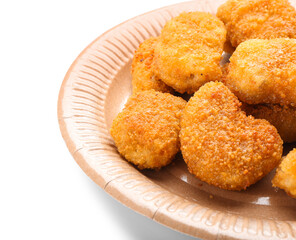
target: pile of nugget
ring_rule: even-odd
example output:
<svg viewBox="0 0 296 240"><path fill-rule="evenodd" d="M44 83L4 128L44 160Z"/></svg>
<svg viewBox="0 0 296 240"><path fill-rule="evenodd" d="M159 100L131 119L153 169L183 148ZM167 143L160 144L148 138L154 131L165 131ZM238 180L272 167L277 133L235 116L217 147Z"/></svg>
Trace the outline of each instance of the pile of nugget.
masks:
<svg viewBox="0 0 296 240"><path fill-rule="evenodd" d="M229 0L219 7L216 16L203 12L185 12L167 22L158 37L153 37L144 41L135 52L132 64L132 81L133 93L123 109L113 121L111 133L119 153L127 160L141 169L159 169L171 163L180 150L190 173L206 183L227 190L242 190L260 180L277 166L277 170L271 185L284 189L291 197L296 197L296 148L283 158L283 143L296 142L296 11L287 0ZM228 63L221 64L223 52L230 52L231 56ZM185 93L191 97L188 101L184 100Z"/></svg>

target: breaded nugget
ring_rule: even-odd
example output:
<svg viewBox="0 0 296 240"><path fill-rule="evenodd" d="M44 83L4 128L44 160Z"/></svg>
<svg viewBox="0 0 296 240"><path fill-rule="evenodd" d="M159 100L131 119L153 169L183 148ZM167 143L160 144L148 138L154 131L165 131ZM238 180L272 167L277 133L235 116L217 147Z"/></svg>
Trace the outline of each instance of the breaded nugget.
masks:
<svg viewBox="0 0 296 240"><path fill-rule="evenodd" d="M226 26L228 22L228 26L232 18L231 17L232 14L238 6L244 2L246 2L246 0L228 0L220 6L218 7L216 15ZM227 35L228 37L228 34Z"/></svg>
<svg viewBox="0 0 296 240"><path fill-rule="evenodd" d="M276 172L276 174L272 181L274 187L278 187L285 190L287 194L291 196L292 197L296 198L296 149L294 149L285 157L284 157Z"/></svg>
<svg viewBox="0 0 296 240"><path fill-rule="evenodd" d="M247 116L240 108L241 104L235 95L222 83L214 82L210 82L201 87L188 102L182 113L180 137L182 154L190 172L203 181L223 189L232 190L242 190L253 184L262 178L278 165L282 155L283 143L275 127L265 120L255 119L251 116Z"/></svg>
<svg viewBox="0 0 296 240"><path fill-rule="evenodd" d="M139 47L136 51L132 63L132 85L133 93L140 91L148 90L153 89L157 91L164 92L168 92L172 93L173 89L167 85L155 76L153 69L152 63L154 55L154 49L157 38L153 37L144 41Z"/></svg>
<svg viewBox="0 0 296 240"><path fill-rule="evenodd" d="M127 102L122 112L120 112L113 122L111 130L111 134L114 140L120 154L126 158L130 162L136 165L141 169L148 168L154 169L160 168L170 163L179 149L180 145L179 141L180 119L181 113L186 103L186 101L179 97L176 97L168 93L163 93L151 90L136 93L131 96Z"/></svg>
<svg viewBox="0 0 296 240"><path fill-rule="evenodd" d="M286 38L296 38L296 11L291 5L288 0L229 0L218 8L217 15L225 24L227 31L227 38L235 48L241 43L249 39L263 39Z"/></svg>
<svg viewBox="0 0 296 240"><path fill-rule="evenodd" d="M229 66L227 68L228 74L224 82L235 94L240 100L249 104L256 104L265 103L287 105L296 105L296 39L285 39L281 39L263 40L259 39L247 40L239 45L231 57Z"/></svg>
<svg viewBox="0 0 296 240"><path fill-rule="evenodd" d="M296 141L296 109L292 107L269 104L265 104L253 105L243 104L243 110L248 114L246 115L251 115L259 119L264 119L271 123L272 125L276 127L280 135L284 142L290 143Z"/></svg>
<svg viewBox="0 0 296 240"><path fill-rule="evenodd" d="M219 64L223 50L223 46L226 38L226 32L224 24L216 17L208 13L196 12L183 13L167 22L162 31L155 48L155 54L153 62L155 73L160 79L180 93L187 93L192 94L201 86L208 81L217 80L221 77L222 73Z"/></svg>

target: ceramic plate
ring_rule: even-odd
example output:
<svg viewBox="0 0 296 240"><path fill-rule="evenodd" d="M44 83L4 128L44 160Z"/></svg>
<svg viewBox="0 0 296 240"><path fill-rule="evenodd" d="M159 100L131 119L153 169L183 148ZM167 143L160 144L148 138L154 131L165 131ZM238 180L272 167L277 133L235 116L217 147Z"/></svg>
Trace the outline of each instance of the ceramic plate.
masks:
<svg viewBox="0 0 296 240"><path fill-rule="evenodd" d="M288 239L296 238L296 200L289 197L281 190L276 191L271 185L271 180L273 172L256 184L241 192L226 191L208 185L198 180L189 173L180 154L176 157L175 162L159 171L139 171L120 157L113 143L109 130L113 119L123 107L131 92L131 61L135 50L141 42L150 37L159 35L162 28L168 20L184 11L203 11L215 14L218 6L223 2L219 0L201 0L169 6L134 18L119 25L100 36L83 51L74 62L68 72L61 87L58 106L58 114L61 132L72 155L84 172L108 193L122 203L134 210L154 220L171 228L196 237L207 239ZM293 146L285 146L286 151Z"/></svg>

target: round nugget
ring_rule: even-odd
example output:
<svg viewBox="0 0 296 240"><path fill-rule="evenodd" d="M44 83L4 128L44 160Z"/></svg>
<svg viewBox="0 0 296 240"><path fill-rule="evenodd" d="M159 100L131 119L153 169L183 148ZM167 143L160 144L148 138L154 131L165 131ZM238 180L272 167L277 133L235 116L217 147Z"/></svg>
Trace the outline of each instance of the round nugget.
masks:
<svg viewBox="0 0 296 240"><path fill-rule="evenodd" d="M230 58L230 62L227 68L228 73L224 82L241 101L250 104L258 104L263 103L287 105L296 105L296 39L291 39L281 38L279 39L266 40L258 39L249 40L240 44Z"/></svg>
<svg viewBox="0 0 296 240"><path fill-rule="evenodd" d="M217 15L225 24L227 31L227 39L230 40L232 45L236 47L241 43L249 39L259 39L290 38L296 38L296 11L291 5L288 0L229 0L218 8Z"/></svg>
<svg viewBox="0 0 296 240"><path fill-rule="evenodd" d="M179 138L180 124L180 119L181 113L186 103L186 101L179 97L176 97L168 93L163 93L152 90L135 93L129 99L124 108L113 121L111 132L113 138L120 154L126 158L130 162L136 165L141 169L148 168L154 169L163 167L170 163L180 148Z"/></svg>
<svg viewBox="0 0 296 240"><path fill-rule="evenodd" d="M160 79L180 93L184 93L193 94L200 86L209 81L218 80L222 74L220 66L220 61L223 50L223 46L226 38L226 31L223 23L216 17L208 13L196 12L183 13L167 22L162 31L155 47L155 53L153 62L155 73Z"/></svg>
<svg viewBox="0 0 296 240"><path fill-rule="evenodd" d="M296 142L296 110L294 107L269 104L265 104L253 105L244 104L243 109L247 114L259 119L264 119L271 123L278 131L283 141L287 143Z"/></svg>
<svg viewBox="0 0 296 240"><path fill-rule="evenodd" d="M172 93L173 89L167 85L155 76L153 69L152 63L154 56L154 50L157 38L153 37L144 41L139 47L136 51L132 63L132 89L134 94L139 91L143 91L153 89L157 91L163 92L167 92Z"/></svg>
<svg viewBox="0 0 296 240"><path fill-rule="evenodd" d="M294 149L285 157L284 157L276 172L276 174L272 181L274 187L278 187L286 191L286 193L292 197L296 198L296 149Z"/></svg>
<svg viewBox="0 0 296 240"><path fill-rule="evenodd" d="M247 116L240 108L241 104L236 97L226 86L221 83L215 82L210 82L201 87L188 102L182 113L180 137L182 154L190 172L203 181L223 189L232 190L242 190L255 183L262 178L278 165L282 155L283 143L275 127L265 120L255 119L251 116Z"/></svg>

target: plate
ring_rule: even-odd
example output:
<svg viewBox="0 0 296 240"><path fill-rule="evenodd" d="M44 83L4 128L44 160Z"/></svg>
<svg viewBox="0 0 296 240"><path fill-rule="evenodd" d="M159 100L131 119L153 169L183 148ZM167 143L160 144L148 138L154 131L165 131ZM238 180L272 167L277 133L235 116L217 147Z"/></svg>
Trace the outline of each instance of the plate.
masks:
<svg viewBox="0 0 296 240"><path fill-rule="evenodd" d="M70 152L83 171L95 182L116 199L133 210L175 230L197 237L205 239L290 239L296 237L296 200L289 197L281 190L277 190L271 187L271 181L274 171L256 184L241 192L228 191L216 188L200 181L189 173L180 154L176 158L172 164L159 171L139 171L119 156L109 132L112 121L117 114L123 107L131 92L131 61L135 50L141 42L150 37L159 35L162 28L167 21L185 11L203 11L215 14L218 6L224 1L218 0L200 0L173 5L144 14L129 20L106 32L95 40L79 55L70 68L66 75L60 90L58 105L58 115L61 132ZM294 145L287 145L284 149L289 150Z"/></svg>

